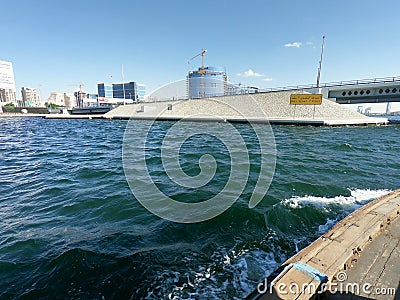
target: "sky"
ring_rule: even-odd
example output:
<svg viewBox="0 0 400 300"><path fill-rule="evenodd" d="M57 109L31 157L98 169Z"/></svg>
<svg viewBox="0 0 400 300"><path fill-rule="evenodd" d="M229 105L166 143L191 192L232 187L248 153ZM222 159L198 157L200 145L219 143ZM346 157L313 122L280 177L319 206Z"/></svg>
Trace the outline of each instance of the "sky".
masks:
<svg viewBox="0 0 400 300"><path fill-rule="evenodd" d="M97 93L97 83L111 83L122 82L122 64L124 71L124 81L135 81L146 85L148 93L170 82L184 79L188 71L188 60L206 48L205 66L225 66L230 82L266 88L316 83L317 71L321 50L322 36L326 35L321 82L326 82L396 76L400 75L400 37L398 33L400 26L400 0L347 0L325 1L249 0L245 1L209 0L194 1L154 0L141 1L131 0L70 0L66 1L52 0L0 0L0 59L13 62L17 93L17 98L21 98L21 87L33 87L40 91L44 103L51 92L71 92L79 90L79 84L83 84L83 91ZM191 69L201 66L201 56L191 61Z"/></svg>

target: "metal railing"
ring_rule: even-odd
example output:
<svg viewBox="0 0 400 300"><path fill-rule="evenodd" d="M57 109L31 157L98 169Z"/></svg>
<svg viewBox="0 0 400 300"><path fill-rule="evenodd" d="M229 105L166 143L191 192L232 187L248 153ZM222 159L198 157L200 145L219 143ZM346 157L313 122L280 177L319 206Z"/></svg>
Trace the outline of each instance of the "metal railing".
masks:
<svg viewBox="0 0 400 300"><path fill-rule="evenodd" d="M395 77L387 77L370 79L366 79L346 81L335 82L325 83L321 83L319 87L322 88L334 87L345 86L350 86L372 84L393 83L400 82L400 76ZM271 88L266 88L257 90L246 91L242 89L236 92L231 92L226 95L207 95L207 97L235 96L236 95L251 94L271 92L302 90L316 89L318 85L314 84L309 84L307 85L301 85L281 87ZM173 101L188 100L188 96L177 95L170 97L160 97L152 96L147 98L145 102L158 102ZM198 99L196 97L192 99ZM236 85L231 84L235 87Z"/></svg>
<svg viewBox="0 0 400 300"><path fill-rule="evenodd" d="M400 76L395 77L389 77L370 79L366 79L346 81L335 82L325 83L321 83L319 87L322 88L332 87L345 86L349 86L369 84L374 84L389 83L400 82ZM288 86L284 87L270 88L260 89L259 92L270 92L283 91L298 90L302 90L318 88L316 84L311 84L307 85Z"/></svg>

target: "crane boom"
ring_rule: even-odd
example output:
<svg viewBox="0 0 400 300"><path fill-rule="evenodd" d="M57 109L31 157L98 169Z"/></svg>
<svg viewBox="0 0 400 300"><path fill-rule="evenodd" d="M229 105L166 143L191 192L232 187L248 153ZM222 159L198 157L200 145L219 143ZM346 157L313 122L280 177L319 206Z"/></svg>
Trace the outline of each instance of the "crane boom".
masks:
<svg viewBox="0 0 400 300"><path fill-rule="evenodd" d="M201 52L190 59L190 61L197 57L201 55L201 56L205 57L204 56L207 51L206 49L202 49L202 52Z"/></svg>
<svg viewBox="0 0 400 300"><path fill-rule="evenodd" d="M319 90L320 84L320 79L322 67L322 62L324 49L325 35L324 35L322 39L322 43L321 54L320 58L318 71L317 78L317 87Z"/></svg>
<svg viewBox="0 0 400 300"><path fill-rule="evenodd" d="M204 57L207 51L206 49L202 49L202 51L198 54L194 56L188 61L188 65L190 65L190 62L194 59L200 56L202 56L202 63L201 70L204 71Z"/></svg>

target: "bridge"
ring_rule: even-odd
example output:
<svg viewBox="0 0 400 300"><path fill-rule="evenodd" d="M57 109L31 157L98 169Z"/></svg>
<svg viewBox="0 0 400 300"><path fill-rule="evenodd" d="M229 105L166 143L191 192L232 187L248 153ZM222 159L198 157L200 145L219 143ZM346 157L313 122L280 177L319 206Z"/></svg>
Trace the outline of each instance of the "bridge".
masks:
<svg viewBox="0 0 400 300"><path fill-rule="evenodd" d="M326 83L320 84L319 90L317 85L301 85L277 88L263 89L258 92L288 91L293 90L302 90L313 93L322 93L324 98L325 98L335 101L340 104L374 103L400 102L400 77L384 77L386 78L381 78L357 80Z"/></svg>

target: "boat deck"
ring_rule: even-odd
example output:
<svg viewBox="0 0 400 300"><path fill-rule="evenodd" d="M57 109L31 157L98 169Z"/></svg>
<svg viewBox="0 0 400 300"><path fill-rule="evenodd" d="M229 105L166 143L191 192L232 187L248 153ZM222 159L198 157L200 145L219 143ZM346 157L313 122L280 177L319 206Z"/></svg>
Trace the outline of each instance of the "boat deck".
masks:
<svg viewBox="0 0 400 300"><path fill-rule="evenodd" d="M371 242L364 250L364 254L359 257L356 263L346 272L346 276L339 281L335 280L335 289L331 292L326 293L323 299L343 299L347 300L354 299L400 299L400 222L400 218L397 218L388 225L386 229ZM359 283L359 289L350 291L349 286L353 283Z"/></svg>
<svg viewBox="0 0 400 300"><path fill-rule="evenodd" d="M348 216L337 224L328 232L288 260L269 278L260 284L258 288L247 299L310 299L319 296L323 299L400 299L400 208L400 190L397 190L362 207ZM269 284L268 289L263 286L265 281Z"/></svg>

